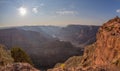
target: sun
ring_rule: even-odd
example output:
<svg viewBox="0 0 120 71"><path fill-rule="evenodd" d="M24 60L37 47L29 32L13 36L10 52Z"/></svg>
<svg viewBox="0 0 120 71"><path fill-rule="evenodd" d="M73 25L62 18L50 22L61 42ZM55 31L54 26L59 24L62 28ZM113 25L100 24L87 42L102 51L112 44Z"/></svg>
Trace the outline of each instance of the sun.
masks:
<svg viewBox="0 0 120 71"><path fill-rule="evenodd" d="M23 16L25 16L27 13L27 9L24 7L20 7L18 10L20 15Z"/></svg>

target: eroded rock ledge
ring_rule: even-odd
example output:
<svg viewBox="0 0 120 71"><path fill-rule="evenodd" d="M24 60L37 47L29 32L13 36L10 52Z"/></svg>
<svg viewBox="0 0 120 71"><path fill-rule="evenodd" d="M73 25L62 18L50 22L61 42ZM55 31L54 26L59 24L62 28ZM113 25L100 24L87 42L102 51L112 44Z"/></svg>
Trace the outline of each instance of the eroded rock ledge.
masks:
<svg viewBox="0 0 120 71"><path fill-rule="evenodd" d="M14 64L9 64L5 66L1 67L0 66L0 71L41 71L39 70L38 70L30 65L31 64L25 63L12 63Z"/></svg>

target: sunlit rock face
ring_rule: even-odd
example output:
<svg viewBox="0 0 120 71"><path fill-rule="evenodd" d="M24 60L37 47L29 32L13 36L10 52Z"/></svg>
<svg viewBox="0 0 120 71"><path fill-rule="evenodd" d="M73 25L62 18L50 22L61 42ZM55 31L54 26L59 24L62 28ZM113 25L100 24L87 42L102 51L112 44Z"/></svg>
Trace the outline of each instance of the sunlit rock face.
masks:
<svg viewBox="0 0 120 71"><path fill-rule="evenodd" d="M83 56L82 64L86 66L98 67L104 66L103 68L105 67L112 70L113 69L118 69L116 68L120 66L120 19L119 17L115 17L115 18L110 20L107 22L103 24L104 25L99 28L96 38L98 40L93 44L89 46L86 49Z"/></svg>
<svg viewBox="0 0 120 71"><path fill-rule="evenodd" d="M98 33L97 34L97 40L96 45L97 49L96 47L95 52L96 55L94 55L95 61L93 62L97 65L107 65L114 64L119 65L120 55L120 18L118 17L115 18L110 20L106 23L100 28Z"/></svg>
<svg viewBox="0 0 120 71"><path fill-rule="evenodd" d="M50 71L120 71L120 18L118 17L114 17L116 18L112 19L105 23L99 28L96 38L97 39L96 42L91 45L87 46L84 52L84 55L78 60L80 61L76 61L75 62L76 58L72 59L68 64L64 63L65 64L62 68L60 64L57 68L47 70ZM73 63L73 67L69 67L67 66L71 63L72 63L71 66ZM74 66L75 65L77 66Z"/></svg>
<svg viewBox="0 0 120 71"><path fill-rule="evenodd" d="M120 54L120 19L119 17L115 17L115 18L110 20L104 24L102 24L104 25L100 27L96 37L97 41L93 44L87 47L84 53L84 56L82 57L84 57L86 61L85 62L90 63L90 65L112 65L110 64L119 66ZM83 59L83 64L84 62L84 61Z"/></svg>

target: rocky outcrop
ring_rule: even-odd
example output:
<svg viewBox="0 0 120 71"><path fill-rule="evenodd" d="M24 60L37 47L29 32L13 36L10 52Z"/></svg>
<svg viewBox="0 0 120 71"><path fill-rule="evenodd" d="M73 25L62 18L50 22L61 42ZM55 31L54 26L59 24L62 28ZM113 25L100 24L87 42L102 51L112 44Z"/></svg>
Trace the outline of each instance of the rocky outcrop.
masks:
<svg viewBox="0 0 120 71"><path fill-rule="evenodd" d="M13 59L11 56L10 52L9 52L6 50L4 45L0 44L0 66L3 66L8 64L12 64L14 60Z"/></svg>
<svg viewBox="0 0 120 71"><path fill-rule="evenodd" d="M74 64L77 66L73 67L75 66L69 67L71 66L67 67L65 67L69 65L67 64L65 64L66 62L64 63L65 65L62 68L61 65L56 68L49 70L50 71L120 71L120 19L119 17L115 17L115 18L110 20L101 26L98 31L96 39L97 39L95 43L91 45L87 46L84 52L84 54L80 60L75 62L76 61L72 62L74 61L68 61L70 62L69 64L72 63L73 66ZM74 60L77 58L72 59Z"/></svg>
<svg viewBox="0 0 120 71"><path fill-rule="evenodd" d="M91 58L84 58L89 60L90 59L91 59L90 65L91 63L92 67L94 65L98 66L102 66L106 65L104 66L112 65L119 66L120 62L119 63L120 59L120 19L119 17L115 17L117 18L112 19L106 23L101 26L97 34L96 40L97 39L96 43L94 43L95 47L95 48L91 57ZM88 53L87 57L90 55ZM88 51L84 52L87 53L87 52Z"/></svg>
<svg viewBox="0 0 120 71"><path fill-rule="evenodd" d="M40 71L34 68L34 67L27 63L14 63L14 59L11 57L11 53L5 49L6 47L4 45L0 44L0 71Z"/></svg>
<svg viewBox="0 0 120 71"><path fill-rule="evenodd" d="M30 64L26 63L15 63L13 64L9 64L3 67L0 67L0 71L41 71L39 70L38 70L31 66Z"/></svg>

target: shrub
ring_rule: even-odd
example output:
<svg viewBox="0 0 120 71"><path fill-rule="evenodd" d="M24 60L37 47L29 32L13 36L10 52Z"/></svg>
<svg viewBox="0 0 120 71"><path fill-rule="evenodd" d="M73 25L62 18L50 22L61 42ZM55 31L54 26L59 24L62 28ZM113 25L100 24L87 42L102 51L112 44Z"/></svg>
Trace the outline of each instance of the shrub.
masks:
<svg viewBox="0 0 120 71"><path fill-rule="evenodd" d="M14 59L14 62L25 62L30 64L33 65L33 64L30 58L23 49L22 49L18 47L13 47L11 50L11 54Z"/></svg>

